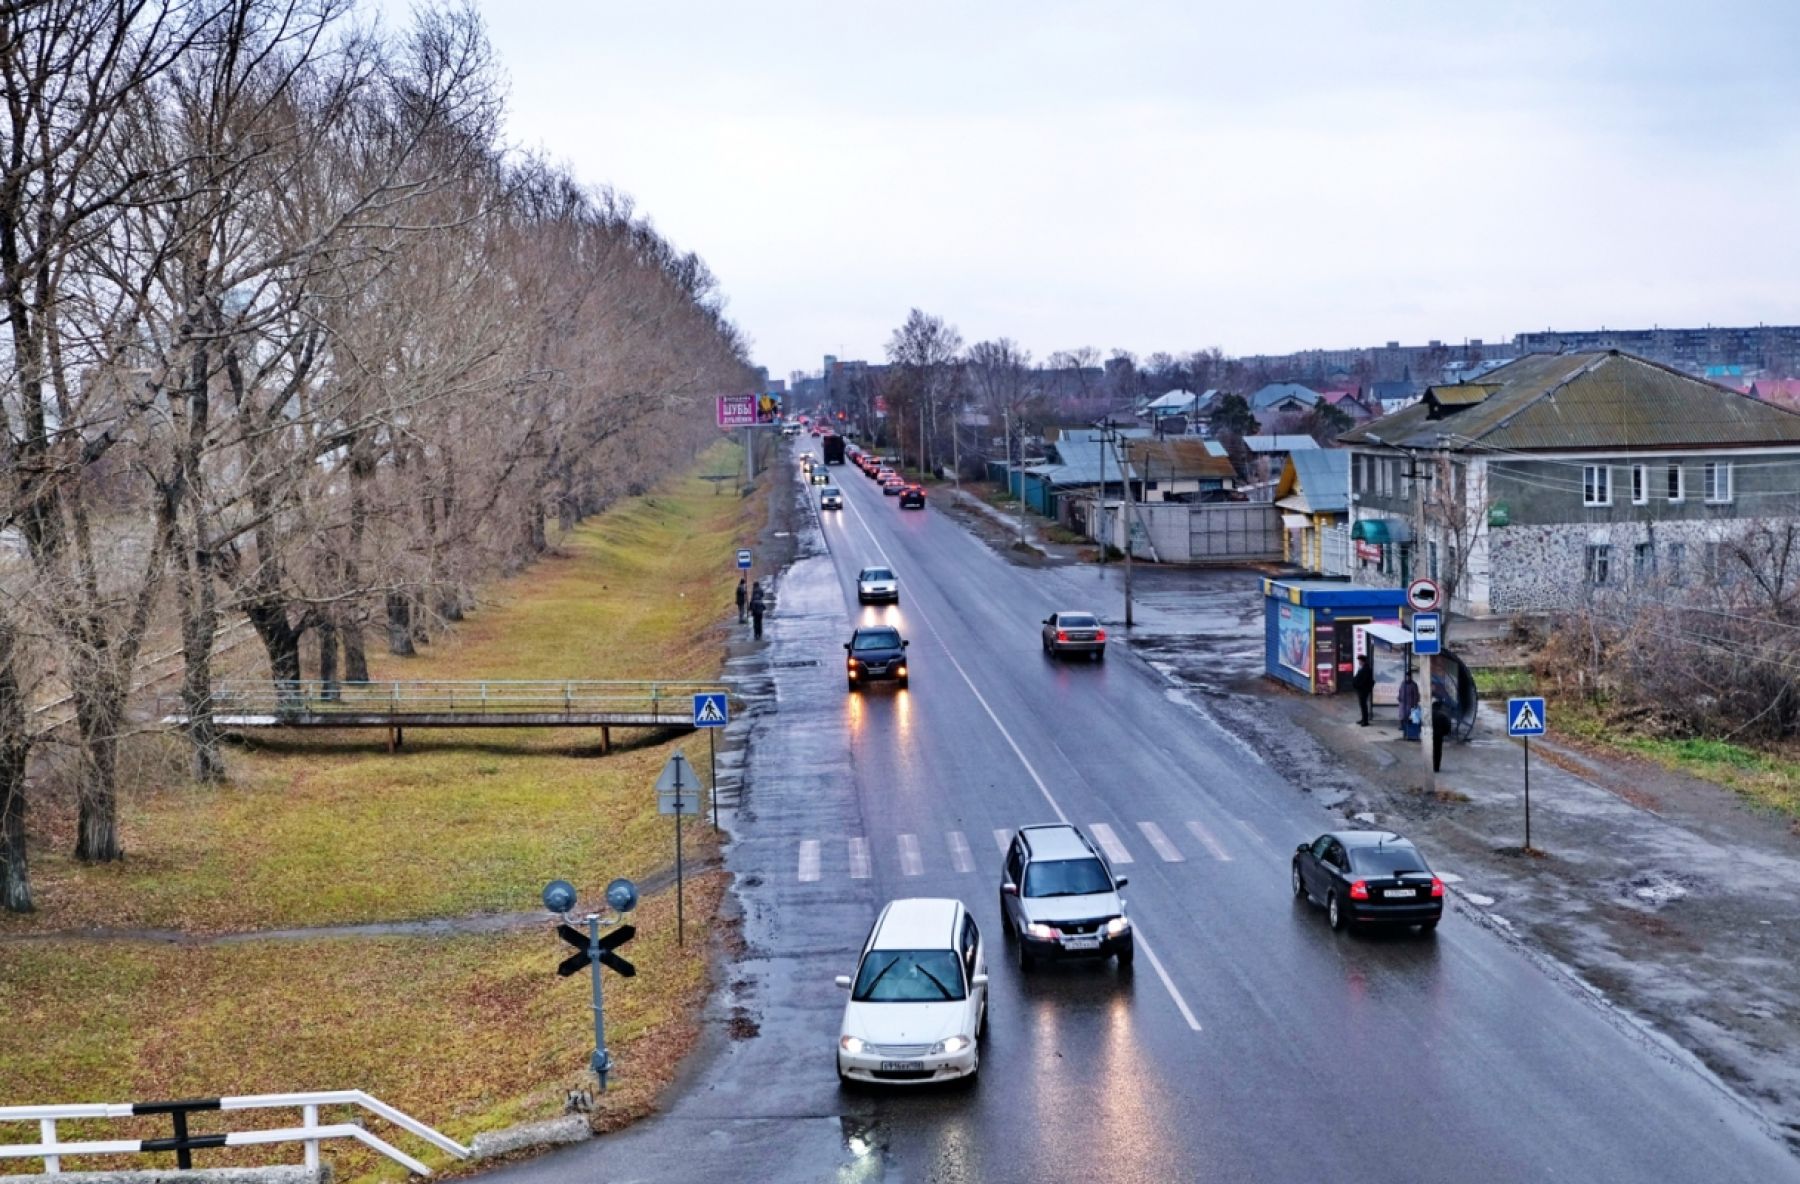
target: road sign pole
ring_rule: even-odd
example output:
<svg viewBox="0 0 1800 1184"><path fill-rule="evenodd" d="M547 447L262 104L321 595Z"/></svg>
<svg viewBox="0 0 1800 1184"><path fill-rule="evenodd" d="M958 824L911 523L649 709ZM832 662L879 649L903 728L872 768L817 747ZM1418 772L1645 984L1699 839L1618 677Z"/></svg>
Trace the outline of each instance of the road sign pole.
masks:
<svg viewBox="0 0 1800 1184"><path fill-rule="evenodd" d="M599 918L598 913L589 913L586 918L589 926L591 970L594 1021L595 1049L591 1064L601 1089L605 1091L610 1068L610 1058L605 1046L604 1036L603 995L600 953Z"/></svg>
<svg viewBox="0 0 1800 1184"><path fill-rule="evenodd" d="M678 787L676 798L676 851L678 890L678 946L684 945L684 893L683 870L682 821L684 811L681 793Z"/></svg>
<svg viewBox="0 0 1800 1184"><path fill-rule="evenodd" d="M1524 850L1528 853L1532 850L1530 820L1529 766L1530 736L1522 737L1524 749L1524 788L1525 822Z"/></svg>
<svg viewBox="0 0 1800 1184"><path fill-rule="evenodd" d="M713 825L716 833L719 829L718 814L718 801L717 792L715 728L707 728L709 743L709 784L711 788Z"/></svg>

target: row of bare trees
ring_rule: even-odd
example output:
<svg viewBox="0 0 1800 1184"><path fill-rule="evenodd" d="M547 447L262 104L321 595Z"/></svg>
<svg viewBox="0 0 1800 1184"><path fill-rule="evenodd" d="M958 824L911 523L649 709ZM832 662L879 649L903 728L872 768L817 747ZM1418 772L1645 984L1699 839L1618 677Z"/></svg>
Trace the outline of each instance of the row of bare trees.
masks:
<svg viewBox="0 0 1800 1184"><path fill-rule="evenodd" d="M326 684L367 678L371 643L401 655L467 609L475 582L528 564L563 529L688 458L712 436L698 401L713 391L752 389L746 343L723 315L714 280L698 257L675 250L624 200L501 147L495 70L480 22L468 8L420 8L399 32L363 20L348 0L45 0L0 6L0 314L6 321L0 415L0 904L30 910L26 831L36 702L52 683L73 708L78 858L118 859L118 755L147 639L166 629L179 643L194 776L216 782L224 771L211 714L214 654L227 621L249 622L278 681L300 680L306 654Z"/></svg>

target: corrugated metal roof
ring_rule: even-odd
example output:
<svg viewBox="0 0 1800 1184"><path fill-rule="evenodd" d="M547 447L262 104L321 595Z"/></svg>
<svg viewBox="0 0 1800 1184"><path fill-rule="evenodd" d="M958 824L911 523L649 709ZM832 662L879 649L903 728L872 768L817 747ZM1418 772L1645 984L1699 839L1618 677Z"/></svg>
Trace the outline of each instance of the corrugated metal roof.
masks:
<svg viewBox="0 0 1800 1184"><path fill-rule="evenodd" d="M1340 448L1311 451L1299 451L1290 455L1288 462L1295 470L1296 484L1311 510L1321 513L1348 512L1350 485L1350 453Z"/></svg>
<svg viewBox="0 0 1800 1184"><path fill-rule="evenodd" d="M1254 410L1266 408L1289 398L1296 399L1309 405L1317 402L1320 397L1319 393L1309 388L1296 383L1281 382L1267 384L1252 394L1249 400L1249 406Z"/></svg>
<svg viewBox="0 0 1800 1184"><path fill-rule="evenodd" d="M1471 406L1481 403L1501 388L1501 384L1489 382L1434 385L1426 390L1425 399L1443 406Z"/></svg>
<svg viewBox="0 0 1800 1184"><path fill-rule="evenodd" d="M1207 446L1208 442L1195 439L1167 439L1163 440L1133 440L1125 445L1125 454L1133 469L1143 471L1150 480L1232 479L1236 476L1234 467L1226 456L1215 453Z"/></svg>
<svg viewBox="0 0 1800 1184"><path fill-rule="evenodd" d="M1276 435L1253 435L1242 437L1247 450L1258 453L1279 452L1294 452L1317 449L1319 444L1309 436L1298 433L1287 433Z"/></svg>
<svg viewBox="0 0 1800 1184"><path fill-rule="evenodd" d="M1486 375L1483 384L1499 388L1479 403L1462 411L1425 401L1344 433L1342 441L1414 447L1487 448L1528 451L1564 449L1691 447L1800 443L1800 415L1617 350L1562 354L1528 355Z"/></svg>

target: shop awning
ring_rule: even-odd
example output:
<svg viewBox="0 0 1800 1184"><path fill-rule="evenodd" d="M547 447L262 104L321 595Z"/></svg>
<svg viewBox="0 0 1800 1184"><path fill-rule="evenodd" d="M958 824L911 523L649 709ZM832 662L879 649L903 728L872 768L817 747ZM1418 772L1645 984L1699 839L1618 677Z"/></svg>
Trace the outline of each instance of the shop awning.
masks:
<svg viewBox="0 0 1800 1184"><path fill-rule="evenodd" d="M1376 544L1407 543L1413 541L1410 523L1403 519L1393 518L1360 519L1352 525L1351 540Z"/></svg>
<svg viewBox="0 0 1800 1184"><path fill-rule="evenodd" d="M1281 516L1284 529L1297 530L1305 529L1310 526L1310 520L1307 515L1296 513L1283 513Z"/></svg>

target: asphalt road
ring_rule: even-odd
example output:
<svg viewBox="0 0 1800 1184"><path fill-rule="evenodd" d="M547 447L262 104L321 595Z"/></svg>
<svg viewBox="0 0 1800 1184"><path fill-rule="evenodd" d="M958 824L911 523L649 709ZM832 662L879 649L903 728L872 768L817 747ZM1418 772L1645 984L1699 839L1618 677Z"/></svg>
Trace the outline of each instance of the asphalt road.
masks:
<svg viewBox="0 0 1800 1184"><path fill-rule="evenodd" d="M778 708L754 739L749 810L731 847L750 948L723 1003L756 1015L761 1033L704 1054L665 1117L500 1173L517 1180L1156 1181L1800 1181L1800 1163L1715 1080L1454 902L1436 937L1339 935L1288 894L1287 865L1295 844L1340 823L1119 644L1104 664L1050 662L1039 653L1036 623L1054 609L1098 609L1116 631L1117 592L1086 567L1034 571L1009 565L936 510L903 513L855 468L835 469L847 508L822 517L823 553L800 560L784 579L771 628ZM898 896L959 896L975 910L992 966L991 1026L976 1087L925 1092L840 1092L831 1057L844 998L831 976L848 972L879 904ZM1091 962L1019 972L998 921L999 840L1017 825L1060 819L1083 826L1127 876L1140 956L1134 973ZM845 693L841 645L856 620L896 622L910 640L911 689ZM854 574L873 561L892 565L903 587L899 607L856 607Z"/></svg>

